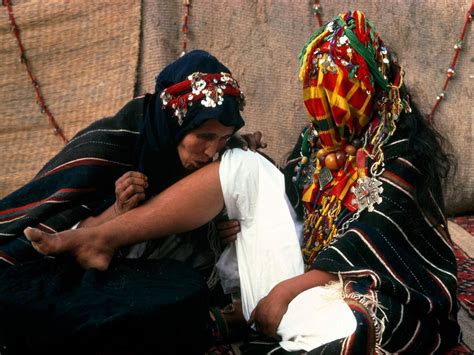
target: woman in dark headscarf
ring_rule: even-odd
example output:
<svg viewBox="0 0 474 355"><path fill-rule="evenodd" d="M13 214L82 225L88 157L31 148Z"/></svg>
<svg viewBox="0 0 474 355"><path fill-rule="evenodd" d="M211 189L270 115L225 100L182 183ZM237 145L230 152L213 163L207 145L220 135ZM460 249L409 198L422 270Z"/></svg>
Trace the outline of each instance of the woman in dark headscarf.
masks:
<svg viewBox="0 0 474 355"><path fill-rule="evenodd" d="M154 331L163 333L171 342L161 350L174 349L173 337L192 327L182 326L182 319L173 324L166 319L174 312L181 314L180 308L187 310L197 331L180 340L201 348L206 337L202 335L203 320L206 316L206 291L202 287L202 277L183 266L167 262L160 264L136 260L136 265L125 260L114 273L100 276L100 293L83 285L84 279L97 277L75 272L65 260L51 262L35 251L22 233L27 226L34 226L49 232L61 231L73 227L97 226L136 206L144 200L158 194L187 175L212 161L215 155L225 147L229 138L245 124L240 113L244 105L244 96L228 68L207 52L196 50L185 55L166 67L157 77L155 92L131 101L113 117L97 121L78 133L59 153L46 164L32 181L0 201L0 268L3 272L2 287L11 290L13 283L26 285L33 282L28 297L19 304L13 302L9 314L27 323L36 318L29 316L32 304L44 305L58 303L48 314L47 307L37 306L38 313L47 318L41 328L45 330L41 335L5 325L0 333L0 342L5 339L5 344L31 343L36 346L52 344L56 341L48 338L53 328L65 338L80 339L84 344L105 340L98 333L110 334L129 322L135 322L140 312L150 313L143 321L144 327L154 317L163 321ZM142 245L121 252L133 257L166 256L187 262L195 268L212 268L215 258L207 239L184 235L177 238L170 238L168 243ZM135 290L131 293L104 297L104 289L123 286ZM72 316L72 310L80 307L81 302L91 302L89 314L84 318ZM177 290L165 285L173 282L154 279L154 271L170 280L181 280ZM69 298L55 288L78 288ZM69 317L61 330L50 322L58 321L58 317ZM128 309L126 304L136 299L142 302L140 307ZM6 311L9 300L3 298L1 311ZM52 288L44 294L43 285L50 283ZM110 308L104 313L100 313L106 302ZM142 339L157 345L155 340L146 338ZM168 308L162 305L170 303L175 305ZM79 294L87 301L78 301ZM4 313L2 319L9 319ZM135 268L144 272L134 272Z"/></svg>
<svg viewBox="0 0 474 355"><path fill-rule="evenodd" d="M192 171L213 160L213 155L223 148L229 136L245 125L240 113L245 101L236 81L231 78L229 69L208 53L201 51L192 51L168 66L157 76L155 93L131 101L113 117L99 120L80 132L64 147L62 151L48 162L31 182L0 201L0 260L12 264L32 259L39 256L25 241L21 231L28 226L37 226L46 231L59 231L69 228L91 216L96 217L85 221L83 225L97 224L131 207L124 202L134 196L134 205L146 196L156 195ZM210 128L204 129L194 141L190 141L190 133L202 126L206 123ZM129 173L120 180L122 190L115 195L115 183L122 175L131 170L139 172L134 174ZM217 126L221 130L212 136ZM214 123L209 126L210 119Z"/></svg>

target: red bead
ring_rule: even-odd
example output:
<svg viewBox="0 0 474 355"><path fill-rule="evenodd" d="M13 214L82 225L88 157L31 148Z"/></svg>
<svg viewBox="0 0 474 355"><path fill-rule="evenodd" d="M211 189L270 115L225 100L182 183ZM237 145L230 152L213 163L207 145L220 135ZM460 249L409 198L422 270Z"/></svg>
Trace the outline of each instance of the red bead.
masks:
<svg viewBox="0 0 474 355"><path fill-rule="evenodd" d="M340 168L344 167L346 160L346 155L343 151L339 151L337 152L336 153L336 158L338 167Z"/></svg>

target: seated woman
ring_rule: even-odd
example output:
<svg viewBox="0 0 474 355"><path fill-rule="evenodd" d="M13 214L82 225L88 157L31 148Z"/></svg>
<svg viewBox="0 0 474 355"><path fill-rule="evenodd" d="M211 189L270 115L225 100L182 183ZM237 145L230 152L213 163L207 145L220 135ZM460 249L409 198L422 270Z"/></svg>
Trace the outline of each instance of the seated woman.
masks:
<svg viewBox="0 0 474 355"><path fill-rule="evenodd" d="M290 212L280 206L287 204L281 190L281 176L275 173L260 174L270 170L261 158L248 154L226 153L221 162L215 162L186 177L148 202L101 226L51 234L35 229L24 230L34 247L44 254L72 253L83 266L107 268L114 253L121 246L194 228L213 218L226 205L230 218L238 218L242 228L236 243L240 274L241 262L256 267L242 277L242 293L257 293L257 305L246 315L259 331L270 336L281 336L280 345L247 344L245 351L257 353L300 349L314 353L444 353L459 342L460 330L456 320L456 264L443 212L441 183L449 168L449 158L443 151L441 138L409 102L403 83L403 74L363 13L357 11L342 14L316 32L304 48L301 56L304 102L312 121L303 138L302 155L294 182L301 193L300 201L304 204L303 258L294 254L295 232L288 225L282 234L288 234L287 258L284 253L271 257L276 243L260 242L261 235L277 235ZM334 311L332 306L313 311L335 288L337 299L332 294L329 306L342 300L345 306ZM243 193L235 184L242 185L252 192L269 187L264 196ZM263 296L260 285L251 284L251 279L270 280L263 288L269 290ZM283 274L287 265L292 269L278 281L271 277L277 268ZM289 327L296 323L309 324L296 332ZM278 217L270 221L266 212L278 211ZM318 299L304 296L314 291L323 296ZM252 243L249 248L238 248L241 243Z"/></svg>
<svg viewBox="0 0 474 355"><path fill-rule="evenodd" d="M78 133L59 153L46 164L32 181L0 201L0 269L4 288L11 289L16 279L28 288L30 304L43 302L58 302L57 314L64 316L59 305L61 295L55 292L48 301L39 285L37 289L29 282L53 284L60 288L66 285L56 280L59 270L67 270L63 259L57 262L54 270L49 270L52 260L35 251L22 232L28 225L49 232L100 225L148 200L192 172L210 163L231 139L239 139L233 134L245 124L240 112L244 105L244 96L228 68L207 52L197 50L190 52L166 67L157 77L155 93L134 99L124 106L115 116L97 121ZM161 264L137 260L135 264L129 262L121 272L136 289L145 289L141 295L171 294L163 302L161 313L166 312L173 313L163 305L175 296L176 301L175 310L181 308L200 322L207 317L207 290L203 276L175 263ZM202 272L211 288L216 279L210 276L216 259L213 240L209 241L211 228L202 228L196 231L175 237L164 238L160 243L147 243L119 251L123 255L141 259L149 257L170 258L183 262ZM81 290L83 296L93 301L97 308L91 307L90 317L97 317L94 324L82 319L70 320L62 329L74 329L79 333L98 327L99 331L108 332L119 327L111 326L101 313L101 297L88 288ZM17 344L39 341L46 346L55 341L46 335L33 337L35 333L26 332L5 324L0 331L0 344ZM133 271L139 263L143 270L160 268L170 279L179 278L187 288L179 290L147 279L152 273L143 272L139 281ZM18 310L11 316L30 323L34 312L23 304L17 304ZM117 296L115 310L125 316L119 323L131 318L122 302L130 302L130 296ZM161 316L162 326L178 333L188 328L181 322L170 323L169 316ZM205 339L199 331L185 339L199 349ZM261 134L248 135L245 144L254 149L261 141ZM112 273L102 281L104 288L113 284L116 273ZM141 309L160 308L157 302L144 302ZM8 298L3 292L2 311L7 310ZM81 285L83 277L75 277L67 278ZM85 346L92 338L83 336ZM170 341L169 350L179 345ZM175 335L162 332L171 340ZM44 312L54 314L45 305ZM35 268L22 273L21 268ZM149 283L149 289L143 288L143 283ZM192 313L191 308L201 309ZM105 340L98 335L99 342ZM158 338L147 341L154 343ZM46 322L41 329L47 329ZM207 326L205 322L198 326Z"/></svg>

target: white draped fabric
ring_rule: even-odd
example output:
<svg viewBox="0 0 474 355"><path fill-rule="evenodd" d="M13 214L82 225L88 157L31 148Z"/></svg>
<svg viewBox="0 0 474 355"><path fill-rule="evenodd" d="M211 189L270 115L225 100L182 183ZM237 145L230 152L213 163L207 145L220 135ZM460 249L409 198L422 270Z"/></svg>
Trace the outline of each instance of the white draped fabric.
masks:
<svg viewBox="0 0 474 355"><path fill-rule="evenodd" d="M240 220L241 229L236 242L228 248L235 248L236 253L226 252L218 263L218 268L223 279L227 280L232 277L232 265L237 269L240 280L240 289L244 318L249 319L251 313L260 300L280 281L303 274L304 268L298 237L292 215L286 199L283 175L272 163L257 153L236 149L225 152L222 158L219 171L226 209L230 219ZM282 338L280 345L288 351L310 350L328 342L350 335L355 331L356 321L351 311L342 298L342 284L338 282L322 287L315 287L300 294L290 303L278 329L278 333ZM230 270L230 275L225 273Z"/></svg>

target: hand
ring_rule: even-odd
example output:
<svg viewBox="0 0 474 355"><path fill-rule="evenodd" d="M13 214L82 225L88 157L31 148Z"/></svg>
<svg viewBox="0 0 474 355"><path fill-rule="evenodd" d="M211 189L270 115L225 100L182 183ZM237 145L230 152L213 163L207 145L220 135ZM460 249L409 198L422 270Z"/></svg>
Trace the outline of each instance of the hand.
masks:
<svg viewBox="0 0 474 355"><path fill-rule="evenodd" d="M251 151L255 151L258 149L262 148L262 149L267 147L267 143L264 141L262 131L257 131L253 133L241 134L236 133L228 140L227 146L231 148L240 148L244 150L248 150L250 148Z"/></svg>
<svg viewBox="0 0 474 355"><path fill-rule="evenodd" d="M134 171L129 171L120 177L115 184L115 191L116 199L114 208L116 215L122 214L138 206L145 198L145 190L148 186L147 177L142 173Z"/></svg>
<svg viewBox="0 0 474 355"><path fill-rule="evenodd" d="M237 233L239 233L241 229L240 228L240 224L238 220L227 220L225 221L217 222L216 225L218 231L218 235L222 244L226 245L236 240L237 237Z"/></svg>
<svg viewBox="0 0 474 355"><path fill-rule="evenodd" d="M278 338L277 330L283 316L286 312L288 308L288 305L292 299L289 290L280 284L278 284L270 291L268 295L261 299L255 308L252 312L248 323L251 324L255 323L256 329L259 332L274 338Z"/></svg>

